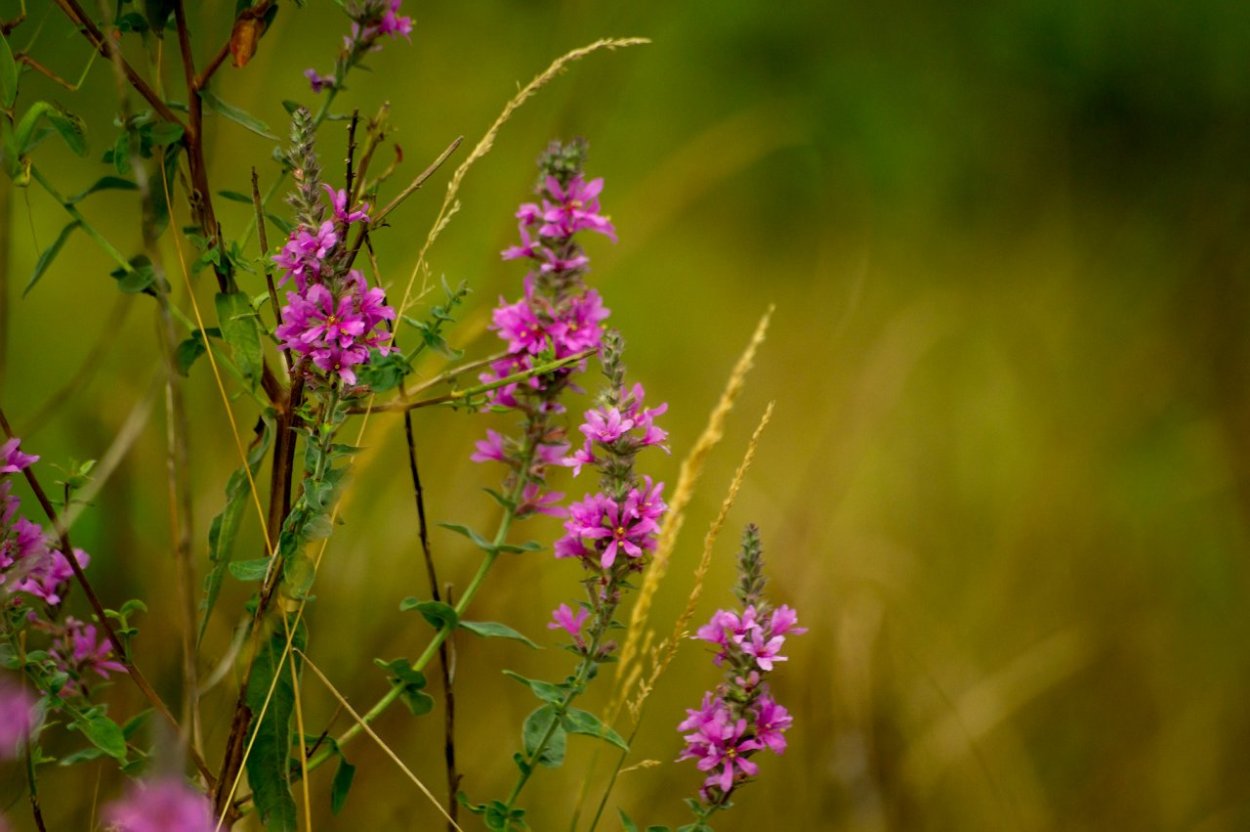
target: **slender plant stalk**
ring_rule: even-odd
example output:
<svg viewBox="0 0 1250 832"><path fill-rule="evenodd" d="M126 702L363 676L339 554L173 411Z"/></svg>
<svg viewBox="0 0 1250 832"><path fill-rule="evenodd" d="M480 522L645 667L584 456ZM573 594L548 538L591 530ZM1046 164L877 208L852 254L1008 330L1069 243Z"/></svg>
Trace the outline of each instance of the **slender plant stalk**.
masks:
<svg viewBox="0 0 1250 832"><path fill-rule="evenodd" d="M459 805L456 799L460 778L456 770L455 733L455 713L452 658L455 640L450 637L439 646L439 666L444 702L444 755L448 786L449 832L455 829ZM440 603L439 581L430 543L424 501L424 492L419 470L411 413L405 412L405 437L408 449L409 469L413 484L415 505L418 517L418 535L429 582L432 600ZM448 591L449 602L451 597L449 584Z"/></svg>

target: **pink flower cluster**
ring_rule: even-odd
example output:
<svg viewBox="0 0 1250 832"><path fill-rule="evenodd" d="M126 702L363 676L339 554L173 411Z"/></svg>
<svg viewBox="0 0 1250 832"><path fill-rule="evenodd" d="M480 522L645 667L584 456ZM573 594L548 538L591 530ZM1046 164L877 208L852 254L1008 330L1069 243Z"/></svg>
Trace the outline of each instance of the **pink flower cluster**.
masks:
<svg viewBox="0 0 1250 832"><path fill-rule="evenodd" d="M65 586L74 573L66 555L50 546L42 526L16 514L21 500L12 493L12 484L7 477L28 467L39 458L19 451L19 439L10 439L0 447L0 584L12 594L20 593L38 599L50 606L60 605ZM90 561L88 553L76 549L72 555L84 569Z"/></svg>
<svg viewBox="0 0 1250 832"><path fill-rule="evenodd" d="M381 49L380 38L386 36L393 38L410 36L414 27L413 18L399 14L403 0L357 0L347 5L347 12L352 21L350 33L344 37L344 48L336 69L340 78L366 53ZM334 88L339 81L334 74L323 75L310 67L304 73L314 93Z"/></svg>
<svg viewBox="0 0 1250 832"><path fill-rule="evenodd" d="M766 748L777 754L783 753L786 747L784 733L791 725L792 719L787 710L766 694L762 694L744 709L745 716L736 716L733 708L722 699L706 692L700 709L687 709L688 718L678 725L678 730L691 732L683 737L687 745L677 760L696 759L698 769L708 773L700 794L706 802L714 799L709 790L714 786L726 795L741 781L758 773L758 765L749 759L753 753Z"/></svg>
<svg viewBox="0 0 1250 832"><path fill-rule="evenodd" d="M564 525L566 534L555 543L555 557L560 558L580 558L604 570L611 570L622 553L631 562L631 567L641 568L643 555L654 551L660 520L667 507L661 496L663 483L653 484L651 477L645 477L643 486L631 488L620 502L603 493L592 493L569 507L569 518Z"/></svg>
<svg viewBox="0 0 1250 832"><path fill-rule="evenodd" d="M786 605L770 609L763 598L762 552L757 529L753 525L747 529L739 562L741 579L736 593L743 606L741 612L719 609L694 637L716 646L715 664L725 667L725 677L715 690L706 694L699 709L687 709L687 719L677 726L687 744L677 760L696 759L698 769L706 774L699 793L708 813L726 807L731 792L758 772L758 766L750 757L764 749L780 755L786 748L785 733L794 721L787 710L773 698L764 677L788 658L780 653L787 636L805 633L794 610Z"/></svg>
<svg viewBox="0 0 1250 832"><path fill-rule="evenodd" d="M654 408L643 408L645 392L641 384L636 383L620 405L603 405L584 413L585 422L578 428L585 438L583 446L561 462L573 468L574 476L578 475L584 465L599 465L605 453L616 456L629 456L648 446L658 446L667 452L665 444L668 433L654 424L654 419L668 411L666 402ZM596 445L601 449L599 456L594 455Z"/></svg>
<svg viewBox="0 0 1250 832"><path fill-rule="evenodd" d="M21 500L13 494L9 476L24 470L38 460L37 456L21 453L17 438L0 445L0 587L6 592L8 605L27 608L26 618L39 629L52 635L55 646L49 653L57 669L70 677L63 690L69 693L81 692L78 682L88 670L107 680L109 672L125 672L125 667L113 659L112 648L106 639L97 637L97 628L68 617L63 624L43 619L40 614L53 610L61 604L67 586L74 573L68 558L60 551L51 546L42 526L17 515ZM89 554L76 548L72 555L84 570L90 562ZM42 602L42 610L35 602Z"/></svg>
<svg viewBox="0 0 1250 832"><path fill-rule="evenodd" d="M352 268L343 275L341 243L350 225L369 221L367 203L349 211L346 192L324 185L335 217L314 229L300 227L293 232L274 261L280 268L279 286L292 279L297 290L288 293L276 334L283 348L297 355L305 356L330 379L340 378L349 386L357 384L356 367L368 362L371 350L376 349L384 355L390 352L389 339L383 328L384 322L395 318L395 311L386 304L383 289L369 287L362 273Z"/></svg>
<svg viewBox="0 0 1250 832"><path fill-rule="evenodd" d="M787 657L780 654L787 633L798 635L807 632L805 628L797 627L797 614L785 604L761 616L754 605L748 605L741 615L731 611L718 610L709 622L697 631L696 637L718 646L719 650L714 660L719 667L728 658L740 656L760 671L772 672L775 662L787 661Z"/></svg>
<svg viewBox="0 0 1250 832"><path fill-rule="evenodd" d="M586 230L601 233L616 241L614 227L600 212L598 197L604 184L601 178L587 184L580 173L572 175L565 186L555 175L546 176L539 192L541 203L523 203L517 214L522 245L506 248L502 254L504 260L529 259L538 267L524 279L524 297L512 304L501 298L490 325L507 344L508 356L492 364L490 370L479 377L483 383L490 383L533 368L541 354L558 359L602 346L603 322L610 314L597 291L585 288L580 279L590 261L573 239L578 232ZM491 392L489 401L496 406L519 407L518 396L543 392L550 380L536 376L523 383L508 384Z"/></svg>
<svg viewBox="0 0 1250 832"><path fill-rule="evenodd" d="M169 777L145 783L139 783L123 798L107 807L104 812L105 820L115 832L212 832L216 828L210 803L204 795L177 778Z"/></svg>

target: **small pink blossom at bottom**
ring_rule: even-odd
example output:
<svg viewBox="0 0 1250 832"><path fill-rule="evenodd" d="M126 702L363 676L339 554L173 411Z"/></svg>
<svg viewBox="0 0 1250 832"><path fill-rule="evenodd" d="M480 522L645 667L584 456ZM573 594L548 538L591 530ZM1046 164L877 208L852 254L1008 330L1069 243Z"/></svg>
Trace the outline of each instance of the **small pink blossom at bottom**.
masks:
<svg viewBox="0 0 1250 832"><path fill-rule="evenodd" d="M575 638L579 636L582 627L589 614L588 610L581 608L575 614L567 604L562 603L552 614L554 620L547 625L548 629L563 629Z"/></svg>
<svg viewBox="0 0 1250 832"><path fill-rule="evenodd" d="M7 760L15 758L21 745L26 739L34 725L35 711L35 700L30 693L6 681L0 683L0 760ZM5 828L0 824L0 831Z"/></svg>
<svg viewBox="0 0 1250 832"><path fill-rule="evenodd" d="M166 778L136 785L125 798L106 807L104 817L114 832L213 832L214 824L210 804L206 797L177 778Z"/></svg>

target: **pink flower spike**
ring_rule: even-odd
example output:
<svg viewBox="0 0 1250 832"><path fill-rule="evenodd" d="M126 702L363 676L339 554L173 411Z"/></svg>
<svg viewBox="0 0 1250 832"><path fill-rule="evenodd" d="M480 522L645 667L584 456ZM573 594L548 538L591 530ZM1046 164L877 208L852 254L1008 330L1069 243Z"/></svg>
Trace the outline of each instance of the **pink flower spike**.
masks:
<svg viewBox="0 0 1250 832"><path fill-rule="evenodd" d="M588 610L581 608L575 613L567 604L561 603L559 607L552 612L553 621L546 626L552 630L563 629L576 639L580 636L580 631L589 614Z"/></svg>

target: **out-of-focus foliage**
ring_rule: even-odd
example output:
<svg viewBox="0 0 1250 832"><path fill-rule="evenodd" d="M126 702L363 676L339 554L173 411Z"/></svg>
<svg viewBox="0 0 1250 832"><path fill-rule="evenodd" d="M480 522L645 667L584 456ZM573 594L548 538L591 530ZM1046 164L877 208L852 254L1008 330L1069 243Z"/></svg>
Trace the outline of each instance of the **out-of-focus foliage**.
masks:
<svg viewBox="0 0 1250 832"><path fill-rule="evenodd" d="M774 398L778 413L732 520L761 524L773 589L810 627L777 677L777 695L796 716L789 749L717 824L725 829L967 830L1246 829L1250 675L1247 534L1250 517L1250 71L1250 8L1228 2L738 2L712 4L421 3L411 46L391 45L339 100L370 113L389 100L409 177L460 133L475 142L513 91L558 54L604 35L647 35L653 45L587 59L520 111L464 185L461 212L430 254L434 271L475 289L450 345L483 356L485 309L499 293L517 294L520 272L497 256L516 231L511 211L532 185L532 160L552 136L586 135L621 244L596 243L593 278L629 341L630 369L669 410L674 455L662 473L670 482L759 314L775 301L774 328L725 443L715 454L656 611L665 628L686 598L700 540L759 412ZM67 218L41 191L6 197L8 354L0 395L30 448L50 461L102 457L135 407L153 407L146 429L78 525L105 598L150 598L136 649L162 690L178 690L176 617L153 307L118 292L108 261L85 235L73 235L28 298L17 295ZM359 706L387 690L371 657L413 654L429 629L396 609L403 596L426 593L398 420L374 416L309 619L309 653ZM505 791L528 700L492 670L505 662L530 676L555 677L568 658L508 641L461 638L458 665L460 757L476 795ZM331 2L286 7L246 69L223 68L214 91L272 126L285 123L281 99L311 100L302 70L331 64L345 22ZM423 410L416 422L431 515L464 523L490 515L489 473L464 463L485 420ZM437 828L437 814L378 749L361 740L346 750L357 776L342 816L316 818L315 830ZM473 613L538 638L552 606L572 596L577 568L539 553L503 562ZM238 457L203 361L189 383L199 564L207 565L207 530ZM103 175L116 90L107 65L97 61L78 96L28 74L44 98L71 103L90 127L87 159L48 146L57 182L67 194ZM669 761L680 749L674 726L717 673L692 643L651 700L635 758ZM642 823L677 823L699 778L690 764L624 774L614 798ZM406 280L441 195L445 172L396 214L377 242L384 275ZM270 142L218 118L208 148L217 187L247 193L251 164L271 179ZM394 711L377 728L433 789L441 794L441 721ZM538 829L560 828L594 744L569 742L570 767L537 778L526 799ZM48 3L31 0L32 19L14 34L19 45L33 34L52 69L76 79L87 52ZM50 828L85 829L97 783L91 766L44 775ZM82 207L118 243L138 244L121 192ZM463 586L477 562L463 540L440 529L433 540L446 579ZM225 42L231 0L191 3L201 44ZM699 614L729 602L734 534L727 534ZM335 701L311 677L305 684L304 719L318 727L338 712ZM29 421L102 345L63 403L35 425ZM245 559L261 554L254 515L244 511L237 546ZM226 617L206 633L206 659L219 660L230 641ZM322 162L334 172L345 130L329 123ZM219 203L228 238L247 222L248 206ZM24 788L16 770L0 786L7 808ZM110 693L120 711L141 706L121 684ZM329 806L329 771L316 776L314 801ZM230 706L220 686L205 698L206 713ZM241 587L227 581L219 606L241 604ZM101 801L123 789L112 773L99 783ZM227 725L208 722L206 743L221 743ZM166 43L166 77L181 69Z"/></svg>

